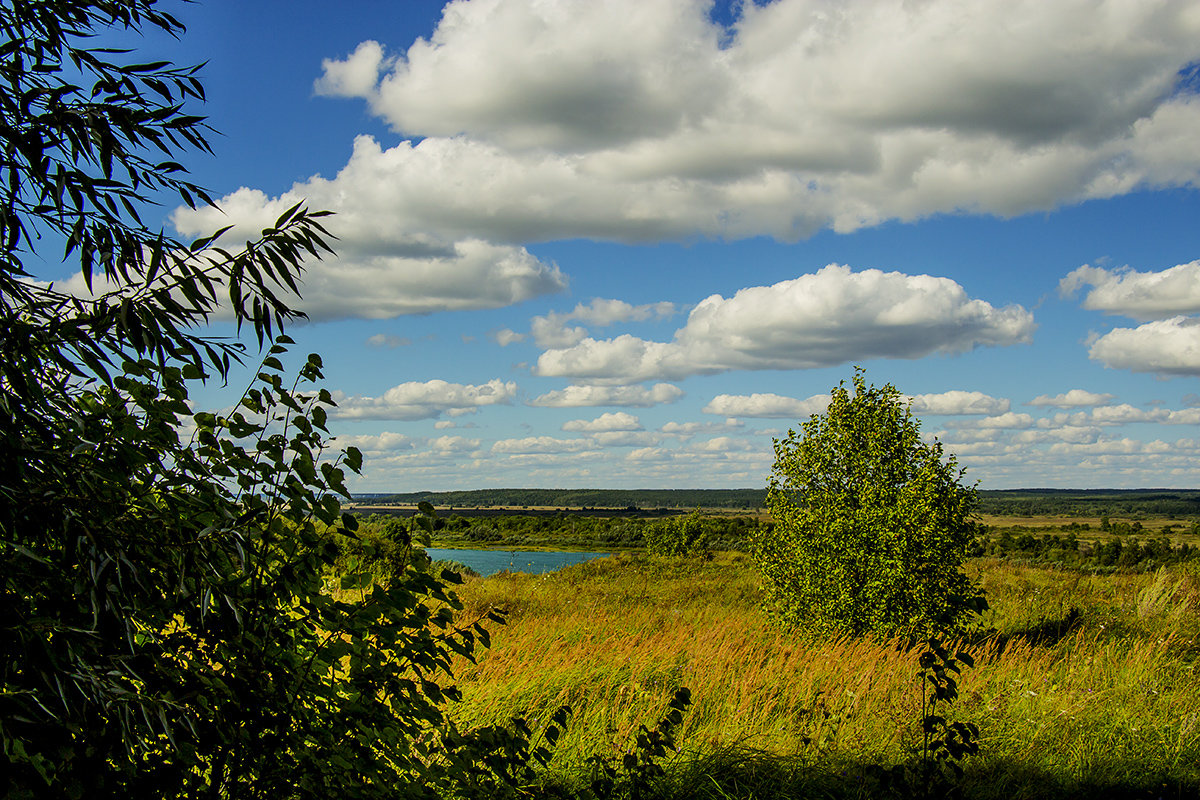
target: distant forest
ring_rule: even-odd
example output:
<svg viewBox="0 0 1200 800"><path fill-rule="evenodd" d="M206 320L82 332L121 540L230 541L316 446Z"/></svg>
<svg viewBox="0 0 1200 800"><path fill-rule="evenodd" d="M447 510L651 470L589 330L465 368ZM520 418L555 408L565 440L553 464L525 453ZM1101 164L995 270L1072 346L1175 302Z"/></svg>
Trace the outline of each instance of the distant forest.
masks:
<svg viewBox="0 0 1200 800"><path fill-rule="evenodd" d="M357 495L356 500L361 503L386 505L395 504L407 505L427 501L440 508L449 507L501 506L517 508L526 507L625 509L643 510L660 508L679 509L704 508L754 510L762 506L765 499L765 489L614 490L600 489L486 489L482 490L442 492L418 492L388 495Z"/></svg>
<svg viewBox="0 0 1200 800"><path fill-rule="evenodd" d="M517 509L525 507L545 507L569 509L625 509L634 510L703 508L751 511L763 508L765 500L765 489L652 489L630 490L580 489L565 490L545 489L487 489L466 491L358 495L355 500L365 505L411 505L425 500L440 508L507 507ZM1083 517L1148 515L1189 517L1200 515L1200 490L1150 489L1125 490L1107 489L1018 489L1014 490L981 490L979 513L1008 516L1061 515Z"/></svg>

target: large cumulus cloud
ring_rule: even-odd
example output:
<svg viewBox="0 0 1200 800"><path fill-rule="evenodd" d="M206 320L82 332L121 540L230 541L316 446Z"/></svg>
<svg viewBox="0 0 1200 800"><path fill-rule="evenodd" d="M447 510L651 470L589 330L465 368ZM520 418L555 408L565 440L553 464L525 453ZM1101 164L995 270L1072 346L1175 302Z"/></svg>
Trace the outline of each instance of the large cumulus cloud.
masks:
<svg viewBox="0 0 1200 800"><path fill-rule="evenodd" d="M1029 341L1035 326L1031 313L1017 305L997 308L981 300L969 298L961 286L950 279L875 270L854 271L843 265L829 265L816 273L773 285L744 288L729 298L714 294L694 307L686 323L669 342L648 341L627 334L604 340L586 338L571 347L547 350L537 359L535 374L627 383L654 379L675 380L698 374L712 374L732 370L816 368L875 358L917 358L936 353L959 353L981 346L1009 345Z"/></svg>
<svg viewBox="0 0 1200 800"><path fill-rule="evenodd" d="M581 237L636 243L707 236L729 239L765 235L791 242L826 227L842 231L947 212L1011 215L1152 187L1197 185L1200 161L1193 134L1200 125L1200 102L1179 77L1200 57L1200 11L1187 0L1140 2L978 0L967 9L952 0L831 4L792 0L741 4L731 27L714 24L702 0L459 0L448 5L435 32L415 42L365 42L343 58L328 58L314 88L325 95L362 98L403 140L393 143L360 136L348 164L335 176L312 178L273 198L247 187L222 199L228 218L181 210L174 217L180 230L201 233L232 221L243 233L300 198L338 213L339 259L313 269L321 291L340 284L343 296L310 301L313 315L390 315L424 309L491 307L562 289L563 277L523 249L527 243ZM429 280L423 262L457 282L457 293ZM376 284L413 299L374 303ZM469 256L470 242L487 243L487 267Z"/></svg>
<svg viewBox="0 0 1200 800"><path fill-rule="evenodd" d="M326 224L338 239L333 243L338 254L320 261L308 260L300 284L301 298L289 303L315 321L344 318L380 319L410 314L503 307L566 289L567 280L556 265L542 262L520 246L494 243L470 236L449 239L411 229L397 228L388 218L387 199L362 194L352 199L315 191L305 200L309 207L338 209L339 214ZM257 190L243 188L220 200L220 207L176 211L173 217L176 228L184 235L196 236L233 224L226 240L251 239L274 222L278 215L305 196L294 192L272 199Z"/></svg>

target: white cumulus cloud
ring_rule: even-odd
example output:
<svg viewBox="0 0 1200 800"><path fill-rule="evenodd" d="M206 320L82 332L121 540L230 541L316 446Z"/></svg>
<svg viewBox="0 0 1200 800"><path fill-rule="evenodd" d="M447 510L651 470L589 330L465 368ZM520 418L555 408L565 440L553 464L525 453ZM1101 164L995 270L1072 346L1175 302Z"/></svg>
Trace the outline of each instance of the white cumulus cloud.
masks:
<svg viewBox="0 0 1200 800"><path fill-rule="evenodd" d="M520 334L508 328L504 328L496 331L492 334L492 338L502 347L506 347L511 344L523 341L525 338L525 334Z"/></svg>
<svg viewBox="0 0 1200 800"><path fill-rule="evenodd" d="M568 421L562 425L562 431L587 432L638 431L643 429L638 417L626 412L607 412L591 420L585 420L581 419Z"/></svg>
<svg viewBox="0 0 1200 800"><path fill-rule="evenodd" d="M754 393L750 395L738 395L722 394L716 396L701 410L705 413L731 417L772 418L800 419L825 411L830 401L829 394L815 395L803 400L771 393Z"/></svg>
<svg viewBox="0 0 1200 800"><path fill-rule="evenodd" d="M939 415L999 415L1009 411L1011 403L1007 398L996 398L977 391L951 390L943 393L914 395L911 399L912 403L912 412Z"/></svg>
<svg viewBox="0 0 1200 800"><path fill-rule="evenodd" d="M381 44L372 40L361 42L352 54L343 60L327 59L322 60L323 75L314 84L314 90L317 94L326 96L357 97L367 96L378 82L380 70L385 66L384 50Z"/></svg>
<svg viewBox="0 0 1200 800"><path fill-rule="evenodd" d="M650 432L638 430L616 430L612 431L604 431L593 433L590 437L599 447L641 447L654 445L663 439L661 435Z"/></svg>
<svg viewBox="0 0 1200 800"><path fill-rule="evenodd" d="M1200 318L1178 317L1150 322L1134 328L1117 328L1097 338L1090 346L1089 357L1109 367L1128 369L1135 372L1155 373L1168 376L1200 376Z"/></svg>
<svg viewBox="0 0 1200 800"><path fill-rule="evenodd" d="M1187 409L1170 411L1168 416L1165 420L1166 424L1191 425L1200 425L1200 408L1191 408Z"/></svg>
<svg viewBox="0 0 1200 800"><path fill-rule="evenodd" d="M728 417L722 423L710 422L689 422L683 423L671 421L666 423L658 430L664 435L681 438L690 437L698 433L734 430L744 428L744 423L734 417ZM761 430L755 433L762 434Z"/></svg>
<svg viewBox="0 0 1200 800"><path fill-rule="evenodd" d="M1059 293L1069 297L1085 286L1092 287L1083 300L1082 307L1146 321L1200 312L1200 259L1156 272L1140 272L1128 269L1112 271L1102 268L1083 265L1060 280Z"/></svg>
<svg viewBox="0 0 1200 800"><path fill-rule="evenodd" d="M429 439L428 446L435 452L441 454L468 453L479 449L482 440L452 435L446 435Z"/></svg>
<svg viewBox="0 0 1200 800"><path fill-rule="evenodd" d="M660 404L676 402L685 393L675 385L664 383L657 383L650 387L633 385L627 386L581 384L571 385L562 390L556 390L541 395L528 403L533 406L544 407L586 407L605 406L648 407Z"/></svg>
<svg viewBox="0 0 1200 800"><path fill-rule="evenodd" d="M1019 432L1012 437L1013 442L1019 444L1041 444L1051 442L1064 442L1080 444L1087 444L1097 442L1101 437L1101 429L1097 427L1068 425L1056 428L1037 430L1027 430Z"/></svg>
<svg viewBox="0 0 1200 800"><path fill-rule="evenodd" d="M578 304L571 312L554 312L541 316L535 316L531 321L531 333L538 346L543 348L570 347L582 341L589 333L585 327L566 325L572 321L581 321L594 326L605 326L624 321L642 321L654 318L665 318L675 314L675 305L669 302L662 302L635 306L621 300L597 298L586 304Z"/></svg>
<svg viewBox="0 0 1200 800"><path fill-rule="evenodd" d="M408 382L392 387L379 397L354 396L337 398L336 414L343 419L374 419L415 420L436 418L444 413L454 416L477 411L480 407L510 404L516 395L517 385L513 382L504 382L494 379L485 384L467 385L447 382L443 380L432 380L425 382Z"/></svg>
<svg viewBox="0 0 1200 800"><path fill-rule="evenodd" d="M340 208L340 213L324 223L334 236L336 255L306 262L300 282L301 299L289 298L289 304L316 321L349 318L379 319L430 312L500 308L566 289L567 280L556 265L542 262L519 245L497 244L472 236L449 238L398 228L389 218L387 187L379 187L379 192L346 197L327 182L313 183L271 200L258 190L242 188L218 200L218 208L178 209L171 219L183 235L197 236L231 224L235 227L220 242L247 240L274 222L276 216L304 197L309 208Z"/></svg>
<svg viewBox="0 0 1200 800"><path fill-rule="evenodd" d="M335 442L338 448L355 447L366 453L381 453L413 450L422 441L403 434L392 432L384 432L379 434L343 435L337 437Z"/></svg>
<svg viewBox="0 0 1200 800"><path fill-rule="evenodd" d="M997 430L1016 430L1029 428L1035 426L1035 420L1030 414L1018 413L1009 411L998 415L984 417L979 419L967 420L958 420L946 424L951 427L966 429Z"/></svg>
<svg viewBox="0 0 1200 800"><path fill-rule="evenodd" d="M630 383L653 379L674 379L733 370L815 368L874 358L917 358L935 353L960 353L976 347L1028 343L1035 327L1032 315L1020 306L995 307L982 300L969 298L961 286L950 279L872 269L855 272L846 266L831 264L813 274L771 285L745 288L728 299L715 294L697 304L671 342L648 341L627 334L603 341L587 337L573 346L545 351L537 361L534 374Z"/></svg>
<svg viewBox="0 0 1200 800"><path fill-rule="evenodd" d="M829 225L843 229L943 211L968 210L1012 214L1091 196L1109 196L1148 183L1194 181L1198 159L1183 135L1200 111L1172 91L1182 67L1196 59L1200 20L1189 2L1128 4L979 0L967 16L950 0L915 4L881 0L830 7L797 0L742 4L738 20L727 30L710 21L707 4L688 0L585 2L578 0L477 0L450 4L431 37L399 45L390 64L372 40L343 60L329 60L317 85L330 93L365 97L373 111L406 135L476 147L496 167L483 191L485 203L520 184L511 162L555 180L533 196L510 190L512 222L546 229L569 223L575 235L641 239L650 229L676 236L686 229L722 236L767 233L788 238ZM450 180L463 165L429 151L421 166ZM455 207L432 197L431 218Z"/></svg>
<svg viewBox="0 0 1200 800"><path fill-rule="evenodd" d="M497 441L492 448L492 453L514 455L541 454L550 454L585 451L596 447L593 443L585 439L562 439L546 436L535 436L516 439L505 439Z"/></svg>
<svg viewBox="0 0 1200 800"><path fill-rule="evenodd" d="M720 436L710 439L696 442L688 446L688 449L695 452L712 453L760 452L765 450L762 444L743 439L726 436Z"/></svg>
<svg viewBox="0 0 1200 800"><path fill-rule="evenodd" d="M1027 405L1061 408L1076 408L1108 405L1116 396L1105 393L1095 393L1076 388L1064 393L1052 396L1048 395L1041 395L1030 401Z"/></svg>
<svg viewBox="0 0 1200 800"><path fill-rule="evenodd" d="M1120 404L1096 408L1091 411L1090 418L1095 424L1109 426L1145 422L1155 422L1162 423L1171 421L1172 412L1164 408L1141 409L1128 404Z"/></svg>

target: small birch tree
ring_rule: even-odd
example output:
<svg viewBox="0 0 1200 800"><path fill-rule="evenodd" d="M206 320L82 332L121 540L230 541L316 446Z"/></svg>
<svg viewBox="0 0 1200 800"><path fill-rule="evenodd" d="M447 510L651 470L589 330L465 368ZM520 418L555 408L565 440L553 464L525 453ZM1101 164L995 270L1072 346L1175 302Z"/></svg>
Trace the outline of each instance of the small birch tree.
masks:
<svg viewBox="0 0 1200 800"><path fill-rule="evenodd" d="M956 628L973 612L987 608L981 592L960 569L976 530L971 518L977 499L975 488L962 484L963 474L953 455L946 457L940 442L925 443L907 401L893 385L868 386L860 368L853 378L853 394L843 382L834 388L828 412L816 415L775 444L776 460L770 480L767 503L777 525L757 535L752 553L763 577L770 613L786 625L807 625L815 631L917 636Z"/></svg>

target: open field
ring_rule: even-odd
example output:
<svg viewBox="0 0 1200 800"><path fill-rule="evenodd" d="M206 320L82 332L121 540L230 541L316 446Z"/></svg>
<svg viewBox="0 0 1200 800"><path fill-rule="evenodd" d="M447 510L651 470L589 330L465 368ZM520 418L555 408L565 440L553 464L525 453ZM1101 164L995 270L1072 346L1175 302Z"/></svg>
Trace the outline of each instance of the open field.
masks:
<svg viewBox="0 0 1200 800"><path fill-rule="evenodd" d="M498 723L519 714L541 722L561 703L576 712L552 762L554 781L579 781L586 756L624 750L640 724L654 725L676 686L690 687L696 704L682 723L682 753L673 760L664 796L856 796L869 790L864 765L897 763L911 756L921 726L914 652L904 652L893 643L861 638L813 642L770 626L760 608L756 574L746 558L733 553L709 562L620 555L544 576L506 575L470 582L462 591L467 619L495 605L509 610L509 625L493 630L493 648L477 666L462 664L458 675L466 698L453 712L466 724ZM965 646L976 655L977 668L965 671L952 717L979 724L983 753L966 763L969 797L1096 797L1105 792L1148 797L1194 796L1200 789L1200 681L1195 671L1200 648L1200 579L1194 564L1147 574L1092 575L980 561L971 564L993 605Z"/></svg>

